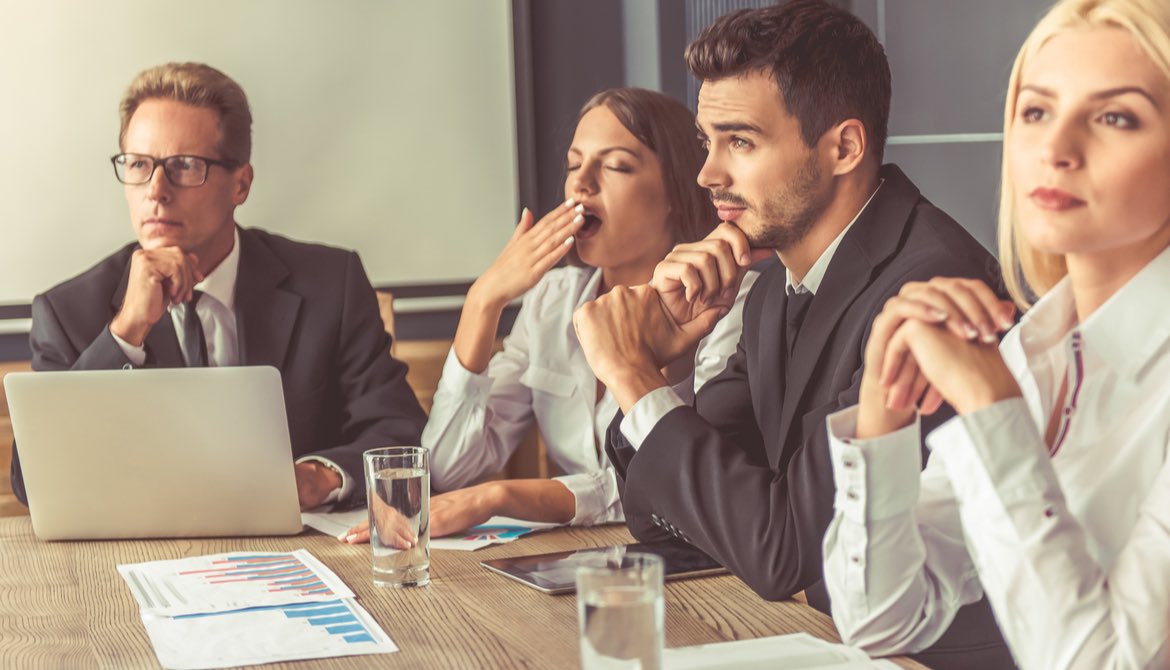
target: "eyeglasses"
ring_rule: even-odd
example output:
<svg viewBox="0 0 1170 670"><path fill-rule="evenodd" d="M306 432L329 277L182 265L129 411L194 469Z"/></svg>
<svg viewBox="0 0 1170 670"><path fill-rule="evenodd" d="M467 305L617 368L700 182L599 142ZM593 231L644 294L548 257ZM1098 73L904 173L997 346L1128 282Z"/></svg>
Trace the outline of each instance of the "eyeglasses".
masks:
<svg viewBox="0 0 1170 670"><path fill-rule="evenodd" d="M229 170L239 167L240 162L231 160L221 160L197 156L177 155L164 158L157 158L142 154L124 153L111 157L117 179L122 183L128 185L142 185L152 180L156 168L161 166L170 183L179 187L194 187L203 185L206 181L209 169L214 165Z"/></svg>

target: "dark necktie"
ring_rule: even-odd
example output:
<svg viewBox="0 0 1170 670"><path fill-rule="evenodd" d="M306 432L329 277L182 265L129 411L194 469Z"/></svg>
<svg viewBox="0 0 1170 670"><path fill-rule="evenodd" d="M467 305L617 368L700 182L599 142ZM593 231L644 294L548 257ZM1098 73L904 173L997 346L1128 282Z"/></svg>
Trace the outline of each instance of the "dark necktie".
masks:
<svg viewBox="0 0 1170 670"><path fill-rule="evenodd" d="M791 358L799 331L802 323L814 296L813 292L807 291L788 293L786 307L786 342L788 357Z"/></svg>
<svg viewBox="0 0 1170 670"><path fill-rule="evenodd" d="M185 304L186 311L184 322L183 342L187 360L187 367L208 367L208 357L205 338L202 324L196 312L196 306L203 294L201 291L195 290L191 300Z"/></svg>

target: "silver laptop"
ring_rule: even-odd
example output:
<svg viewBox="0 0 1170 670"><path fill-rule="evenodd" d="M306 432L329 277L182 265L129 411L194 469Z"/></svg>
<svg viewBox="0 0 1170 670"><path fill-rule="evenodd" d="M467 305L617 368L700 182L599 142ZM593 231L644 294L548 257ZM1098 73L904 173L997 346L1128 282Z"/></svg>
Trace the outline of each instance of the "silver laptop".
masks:
<svg viewBox="0 0 1170 670"><path fill-rule="evenodd" d="M45 540L275 535L299 533L302 529L280 373L273 367L233 367L13 373L3 378L35 534Z"/></svg>

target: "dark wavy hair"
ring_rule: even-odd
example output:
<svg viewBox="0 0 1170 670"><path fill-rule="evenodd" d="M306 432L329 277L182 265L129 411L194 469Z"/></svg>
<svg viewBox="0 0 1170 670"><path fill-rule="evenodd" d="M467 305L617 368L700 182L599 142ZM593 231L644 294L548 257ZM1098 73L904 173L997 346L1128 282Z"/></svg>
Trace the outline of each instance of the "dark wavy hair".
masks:
<svg viewBox="0 0 1170 670"><path fill-rule="evenodd" d="M789 113L799 121L803 141L810 149L830 127L851 118L861 121L868 135L870 151L881 163L886 139L891 95L891 74L884 49L872 31L856 16L823 0L794 0L788 3L764 8L739 10L722 16L704 30L686 49L685 56L690 71L700 80L717 80L758 71L770 72L777 84Z"/></svg>

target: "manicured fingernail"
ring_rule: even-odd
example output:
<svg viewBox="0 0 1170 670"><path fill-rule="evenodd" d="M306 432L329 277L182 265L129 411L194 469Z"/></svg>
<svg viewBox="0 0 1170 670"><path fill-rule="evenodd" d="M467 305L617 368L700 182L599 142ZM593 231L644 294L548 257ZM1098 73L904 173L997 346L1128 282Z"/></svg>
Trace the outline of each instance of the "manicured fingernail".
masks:
<svg viewBox="0 0 1170 670"><path fill-rule="evenodd" d="M584 213L585 209L583 205L584 204L578 204L575 209L576 212L580 215Z"/></svg>
<svg viewBox="0 0 1170 670"><path fill-rule="evenodd" d="M584 222L584 218L582 214L577 214L572 221L573 224L580 224Z"/></svg>
<svg viewBox="0 0 1170 670"><path fill-rule="evenodd" d="M349 543L353 543L356 538L356 534L350 534L345 537L345 542Z"/></svg>
<svg viewBox="0 0 1170 670"><path fill-rule="evenodd" d="M529 209L525 206L522 211L522 215L521 218L523 218L529 215Z"/></svg>
<svg viewBox="0 0 1170 670"><path fill-rule="evenodd" d="M979 333L974 327L969 324L963 324L962 329L965 335L969 339L974 339L978 337Z"/></svg>
<svg viewBox="0 0 1170 670"><path fill-rule="evenodd" d="M569 197L564 203L564 207L567 208L571 208L575 202L575 198Z"/></svg>
<svg viewBox="0 0 1170 670"><path fill-rule="evenodd" d="M936 308L932 308L929 312L931 317L936 320L940 321L945 320L948 316L947 312Z"/></svg>
<svg viewBox="0 0 1170 670"><path fill-rule="evenodd" d="M565 246L569 246L573 244L575 240L573 235L571 235L567 237L563 243Z"/></svg>
<svg viewBox="0 0 1170 670"><path fill-rule="evenodd" d="M991 344L997 342L997 338L994 332L988 327L984 328L981 328L981 339L983 343L987 344Z"/></svg>

